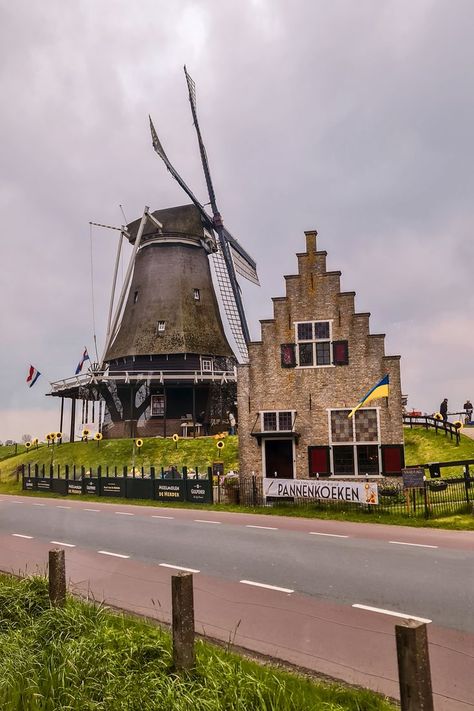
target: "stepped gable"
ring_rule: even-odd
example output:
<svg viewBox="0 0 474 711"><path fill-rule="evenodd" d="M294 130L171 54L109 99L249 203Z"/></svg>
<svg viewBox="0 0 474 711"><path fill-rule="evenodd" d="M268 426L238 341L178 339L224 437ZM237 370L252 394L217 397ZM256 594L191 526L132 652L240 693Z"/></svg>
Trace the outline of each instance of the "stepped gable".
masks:
<svg viewBox="0 0 474 711"><path fill-rule="evenodd" d="M245 476L254 472L265 473L269 457L284 458L283 444L278 445L282 450L277 457L277 445L270 445L271 438L291 439L293 451L293 464L287 463L285 474L305 478L314 473L310 460L315 447L326 448L328 474L342 474L344 453L339 447L346 445L348 460L355 460L346 464L347 474L378 474L401 468L403 439L400 373L400 356L385 355L385 334L371 334L369 328L370 314L355 312L355 291L341 291L341 271L328 271L326 265L327 251L317 251L317 231L307 231L306 235L306 251L297 254L298 274L285 275L286 295L273 298L273 318L261 321L261 340L249 344L249 363L238 368L238 397L241 470ZM390 379L390 397L373 401L353 420L347 418L347 413L332 414L333 410L351 410L386 373ZM288 433L288 415L283 416L283 429L276 421L276 431L271 431L280 412L293 413L294 422ZM277 412L276 417L268 415L264 424L263 413ZM339 426L346 431L347 436L336 431ZM357 442L365 442L365 451ZM322 469L322 458L316 468Z"/></svg>

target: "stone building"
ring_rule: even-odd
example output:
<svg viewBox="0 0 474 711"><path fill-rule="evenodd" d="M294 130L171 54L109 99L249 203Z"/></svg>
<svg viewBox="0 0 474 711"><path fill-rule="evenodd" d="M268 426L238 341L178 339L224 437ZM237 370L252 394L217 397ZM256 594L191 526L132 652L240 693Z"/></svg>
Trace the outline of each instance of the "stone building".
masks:
<svg viewBox="0 0 474 711"><path fill-rule="evenodd" d="M340 292L340 271L326 271L326 251L316 251L316 231L306 232L306 252L298 254L298 274L286 276L286 296L273 298L274 318L261 321L261 341L250 343L248 364L238 366L238 403L241 476L249 476L254 472L259 475L298 478L333 475L347 477L391 475L399 473L404 464L400 364L400 356L386 356L384 349L384 334L370 334L369 329L369 313L357 313L354 306L355 292ZM390 380L390 397L370 402L349 419L349 412L375 384L388 373Z"/></svg>

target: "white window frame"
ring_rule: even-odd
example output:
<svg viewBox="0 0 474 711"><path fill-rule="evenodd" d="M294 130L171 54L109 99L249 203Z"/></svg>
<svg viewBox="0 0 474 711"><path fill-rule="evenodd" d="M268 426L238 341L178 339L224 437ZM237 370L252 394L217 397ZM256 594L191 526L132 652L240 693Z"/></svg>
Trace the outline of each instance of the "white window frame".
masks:
<svg viewBox="0 0 474 711"><path fill-rule="evenodd" d="M200 302L199 301L201 300L200 289L198 288L194 288L193 291L193 295L194 301Z"/></svg>
<svg viewBox="0 0 474 711"><path fill-rule="evenodd" d="M260 411L260 428L262 433L277 432L285 433L288 432L292 432L295 420L296 410L286 409L279 410L264 410ZM291 415L292 426L290 430L281 430L279 427L279 413L290 413ZM275 430L264 430L264 414L276 414L276 422L277 426Z"/></svg>
<svg viewBox="0 0 474 711"><path fill-rule="evenodd" d="M166 329L166 321L164 320L160 320L158 321L157 322L157 333L164 333Z"/></svg>
<svg viewBox="0 0 474 711"><path fill-rule="evenodd" d="M334 367L332 350L333 334L333 319L318 319L316 320L312 320L298 321L294 322L296 361L296 368L300 369L321 368L330 368ZM329 338L317 339L313 338L308 340L300 340L298 337L298 326L301 324L312 324L314 329L314 324L319 323L329 323ZM317 364L316 353L316 343L329 343L330 355L330 363L326 364ZM313 352L313 365L300 365L299 360L299 345L311 344Z"/></svg>
<svg viewBox="0 0 474 711"><path fill-rule="evenodd" d="M151 417L155 417L164 418L165 416L166 404L165 395L163 394L156 394L156 393L151 395L150 406L150 415ZM163 413L162 415L154 414L153 411L153 402L155 398L161 400L159 401L163 403Z"/></svg>
<svg viewBox="0 0 474 711"><path fill-rule="evenodd" d="M201 358L201 371L204 373L212 373L214 369L213 368L213 362L212 358Z"/></svg>
<svg viewBox="0 0 474 711"><path fill-rule="evenodd" d="M353 446L354 474L333 474L334 478L339 478L343 479L348 477L353 478L361 477L364 478L380 478L382 474L381 443L380 412L381 407L372 407L360 408L359 411L364 410L375 410L377 415L377 440L367 441L356 441L355 417L352 418L352 426L353 440L344 442L332 442L331 413L334 411L345 411L350 412L350 408L342 407L337 407L333 408L327 408L328 418L329 445L330 449L330 467L332 472L334 472L334 456L333 458L334 447L341 446ZM377 446L378 454L378 474L373 474L359 473L358 468L357 445Z"/></svg>

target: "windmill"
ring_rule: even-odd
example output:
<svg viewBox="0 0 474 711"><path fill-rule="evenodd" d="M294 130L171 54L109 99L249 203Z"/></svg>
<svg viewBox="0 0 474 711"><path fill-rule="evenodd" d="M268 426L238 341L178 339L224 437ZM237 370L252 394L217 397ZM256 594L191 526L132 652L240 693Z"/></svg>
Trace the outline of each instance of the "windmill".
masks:
<svg viewBox="0 0 474 711"><path fill-rule="evenodd" d="M215 271L224 310L241 359L245 361L248 357L247 345L251 339L246 318L239 284L236 276L236 272L253 283L259 284L255 262L237 240L224 225L223 220L218 208L207 155L198 121L195 83L184 66L193 121L197 135L202 165L207 187L212 216L210 216L169 160L159 139L151 118L150 125L153 147L155 151L165 164L171 174L199 210L206 225L216 236L216 249L211 256Z"/></svg>
<svg viewBox="0 0 474 711"><path fill-rule="evenodd" d="M100 399L105 406L104 435L110 437L164 435L187 433L207 434L213 426L217 432L225 427L228 411L233 408L236 397L236 356L227 339L222 322L210 267L211 259L223 307L240 361L246 361L250 336L236 273L258 284L255 262L224 225L218 208L206 153L197 118L195 84L184 68L212 214L209 214L169 161L150 118L153 148L193 203L154 211L146 207L141 218L121 227L116 257L104 351L99 365L88 374L53 383L52 395L71 398L71 434L74 430L75 404L76 399L86 401ZM115 295L119 262L124 238L133 246L124 280L117 299Z"/></svg>

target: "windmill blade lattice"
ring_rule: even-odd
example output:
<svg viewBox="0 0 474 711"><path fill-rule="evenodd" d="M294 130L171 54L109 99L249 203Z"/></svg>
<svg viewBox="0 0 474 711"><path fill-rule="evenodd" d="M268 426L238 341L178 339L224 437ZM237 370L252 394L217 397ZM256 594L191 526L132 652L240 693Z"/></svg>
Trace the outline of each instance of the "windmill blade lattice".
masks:
<svg viewBox="0 0 474 711"><path fill-rule="evenodd" d="M218 243L218 251L212 254L211 258L220 292L222 302L229 326L231 332L237 347L240 357L243 362L247 362L248 358L248 353L247 346L242 328L241 319L238 310L229 276L227 265L224 259L220 243Z"/></svg>

